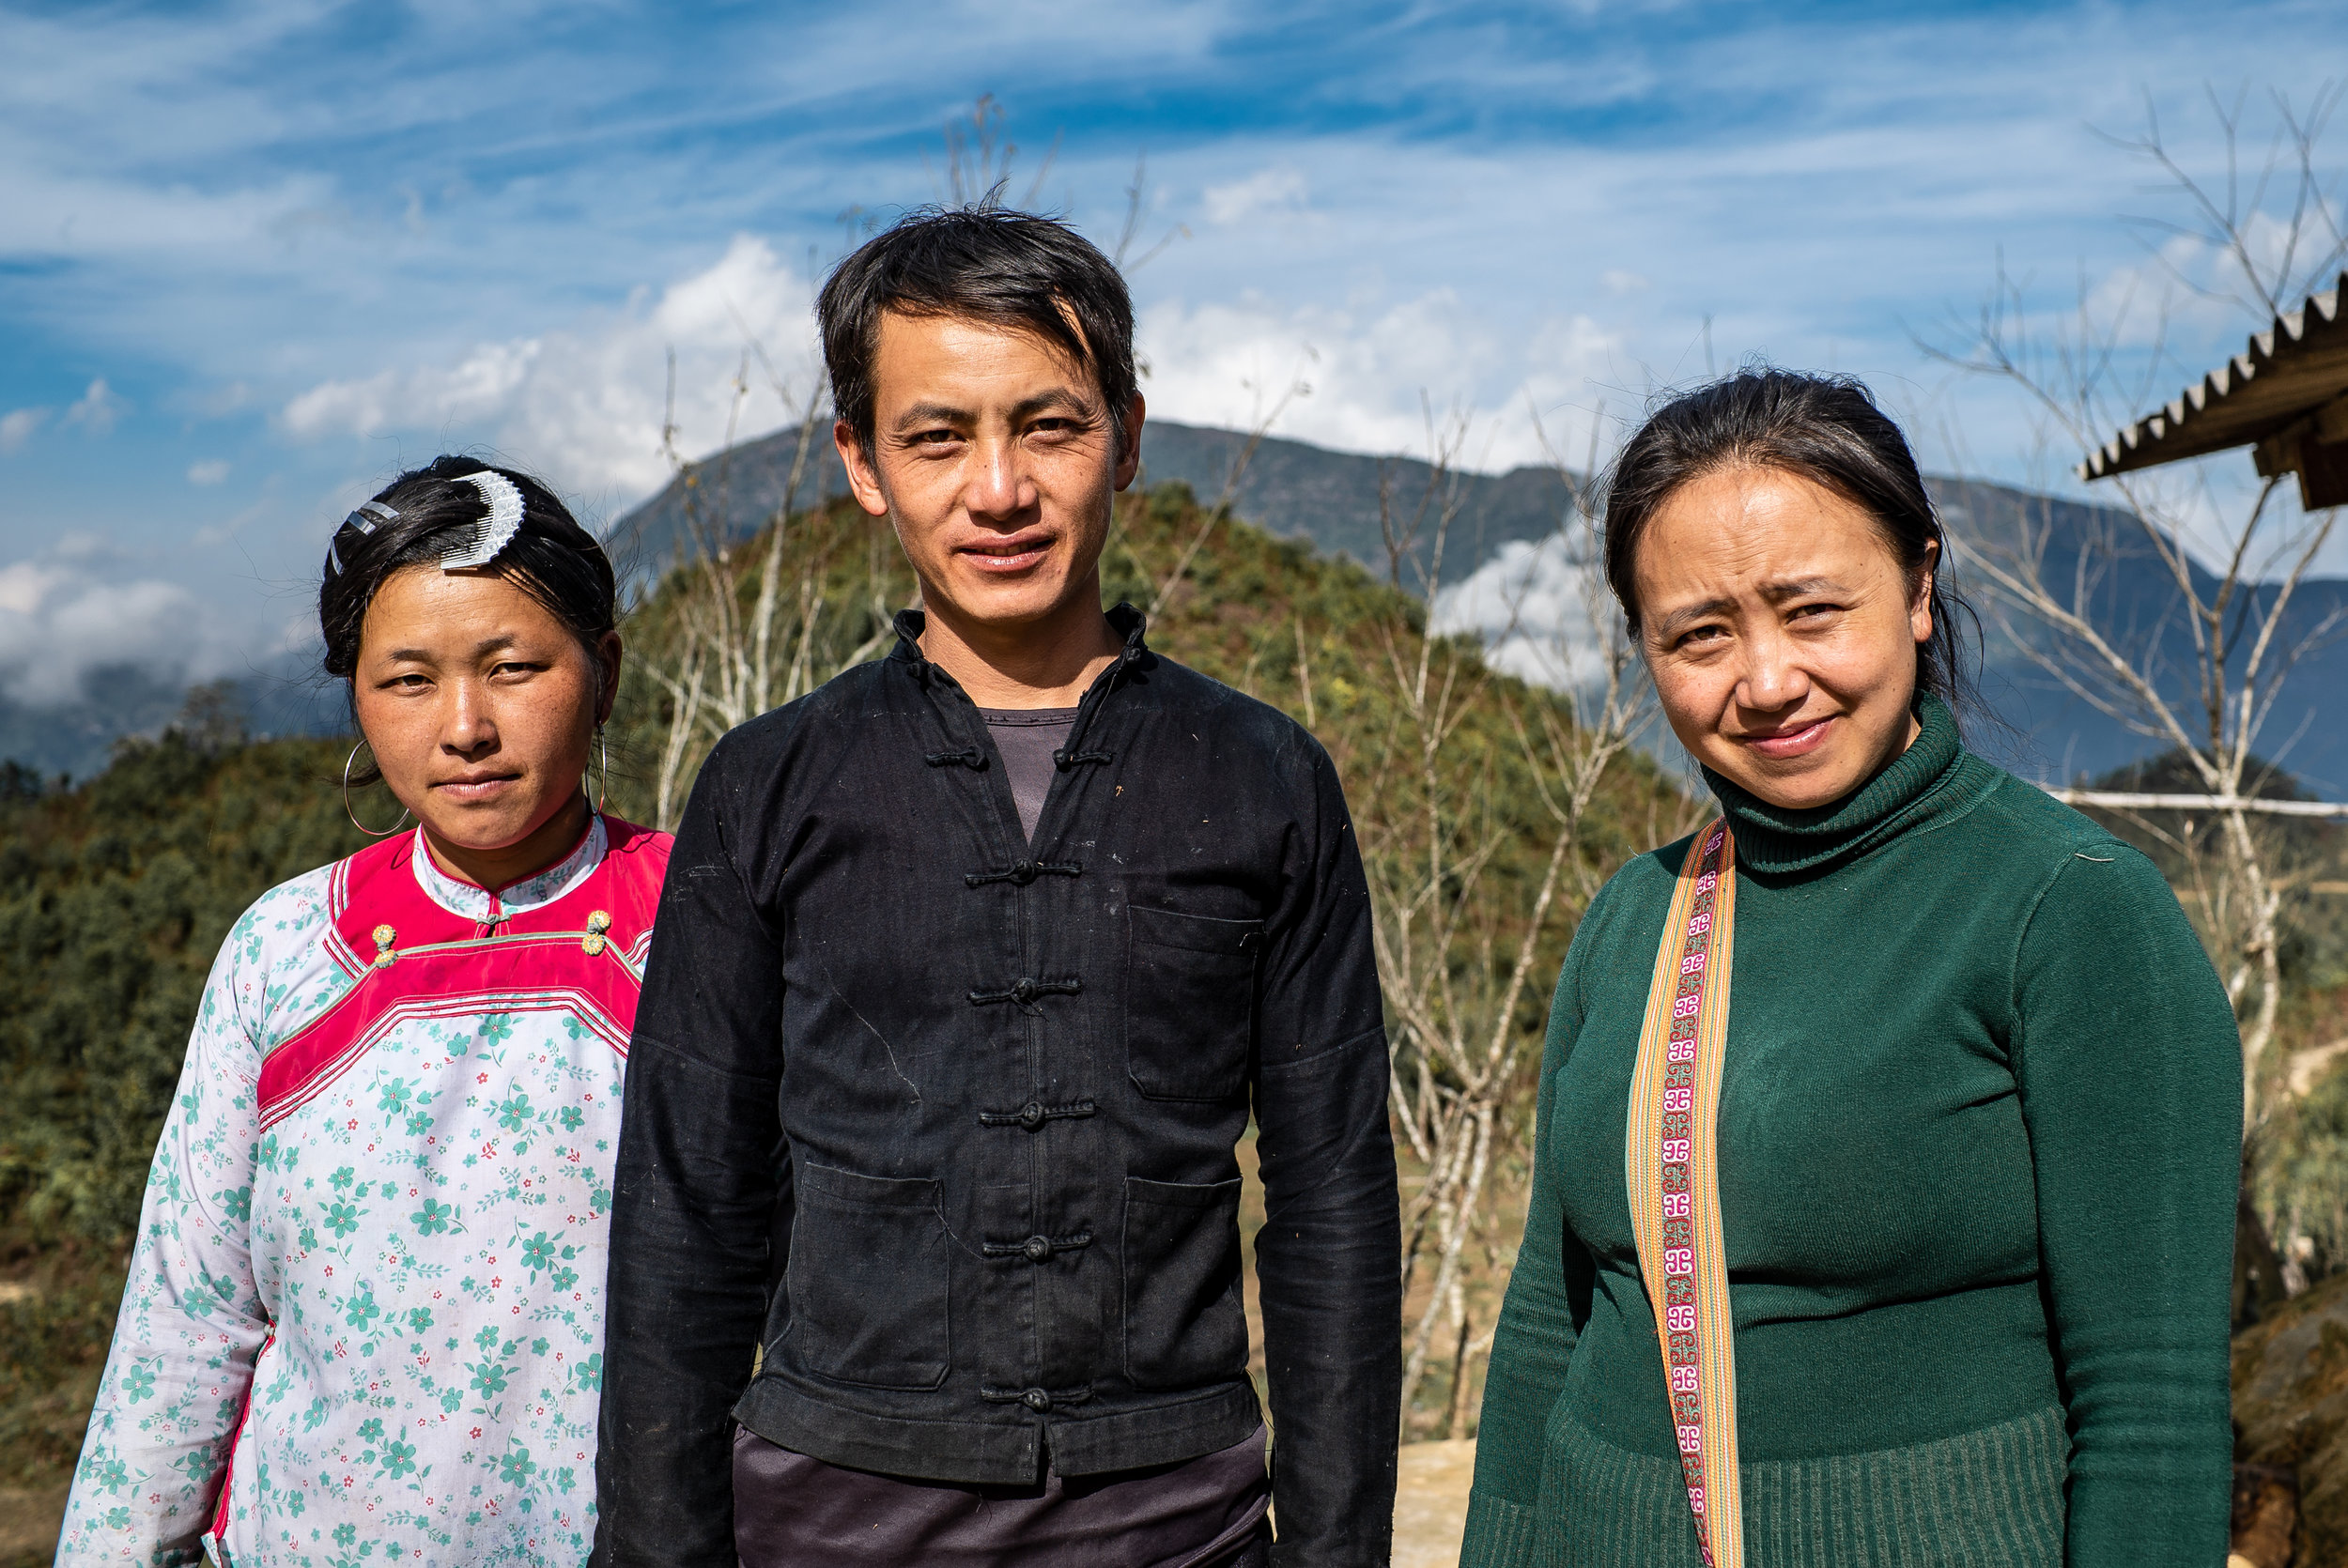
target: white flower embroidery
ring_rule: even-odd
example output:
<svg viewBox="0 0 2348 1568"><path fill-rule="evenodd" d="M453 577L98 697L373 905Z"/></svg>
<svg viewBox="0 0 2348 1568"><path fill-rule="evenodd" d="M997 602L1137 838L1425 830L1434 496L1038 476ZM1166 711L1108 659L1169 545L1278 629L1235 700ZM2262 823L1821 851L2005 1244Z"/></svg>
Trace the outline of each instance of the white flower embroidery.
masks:
<svg viewBox="0 0 2348 1568"><path fill-rule="evenodd" d="M58 1563L196 1564L218 1507L224 1464L231 1470L221 1541L233 1561L305 1568L381 1568L385 1563L579 1564L591 1546L610 1181L618 1135L623 1062L608 1041L565 1009L507 1006L401 1021L349 1070L264 1133L255 1092L268 1053L348 992L352 980L328 955L328 869L273 888L237 923L215 963L151 1175L119 1322L69 1503ZM502 899L509 915L564 894L603 857L601 822L576 856ZM420 870L418 880L443 906L479 919L457 898L480 892Z"/></svg>

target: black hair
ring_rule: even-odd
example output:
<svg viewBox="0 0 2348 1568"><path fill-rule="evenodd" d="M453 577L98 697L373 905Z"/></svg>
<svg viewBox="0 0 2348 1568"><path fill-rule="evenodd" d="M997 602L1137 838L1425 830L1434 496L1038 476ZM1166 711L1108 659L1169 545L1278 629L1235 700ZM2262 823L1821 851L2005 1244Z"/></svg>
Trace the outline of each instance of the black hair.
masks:
<svg viewBox="0 0 2348 1568"><path fill-rule="evenodd" d="M918 316L954 316L1032 332L1065 352L1095 377L1121 454L1135 435L1126 428L1128 408L1137 391L1132 302L1123 279L1107 256L1066 224L1046 217L984 205L968 208L917 208L842 261L829 275L817 300L817 315L835 407L868 454L873 451L875 417L873 370L884 312Z"/></svg>
<svg viewBox="0 0 2348 1568"><path fill-rule="evenodd" d="M1606 578L1634 635L1641 624L1635 576L1637 544L1654 515L1681 487L1721 469L1738 465L1777 469L1815 483L1865 511L1899 564L1911 596L1929 569L1932 636L1918 647L1917 688L1939 698L1962 719L1978 707L1974 682L1963 659L1957 618L1972 619L1978 646L1979 620L1951 584L1952 564L1945 532L1905 436L1856 377L1806 374L1759 366L1743 370L1677 395L1655 409L1615 459L1604 485L1604 547Z"/></svg>
<svg viewBox="0 0 2348 1568"><path fill-rule="evenodd" d="M364 615L385 581L401 569L436 563L487 517L490 503L468 475L493 472L511 484L524 500L518 530L481 572L503 577L554 616L599 663L601 641L618 623L615 573L602 547L544 484L526 473L459 455L442 455L422 468L402 473L339 525L324 564L318 604L326 674L350 683L357 671Z"/></svg>

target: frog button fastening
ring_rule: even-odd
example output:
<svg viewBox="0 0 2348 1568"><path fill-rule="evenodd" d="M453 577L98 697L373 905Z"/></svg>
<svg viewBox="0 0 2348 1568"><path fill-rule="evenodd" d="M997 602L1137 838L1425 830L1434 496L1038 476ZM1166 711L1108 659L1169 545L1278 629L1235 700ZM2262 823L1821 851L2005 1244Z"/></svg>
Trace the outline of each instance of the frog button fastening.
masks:
<svg viewBox="0 0 2348 1568"><path fill-rule="evenodd" d="M606 933L611 926L611 915L607 912L598 910L592 912L587 920L588 933L582 940L581 946L585 953L592 956L601 953L607 945Z"/></svg>
<svg viewBox="0 0 2348 1568"><path fill-rule="evenodd" d="M387 924L376 926L371 934L378 950L374 963L379 967L389 966L395 961L396 955L393 947L396 933L394 928Z"/></svg>

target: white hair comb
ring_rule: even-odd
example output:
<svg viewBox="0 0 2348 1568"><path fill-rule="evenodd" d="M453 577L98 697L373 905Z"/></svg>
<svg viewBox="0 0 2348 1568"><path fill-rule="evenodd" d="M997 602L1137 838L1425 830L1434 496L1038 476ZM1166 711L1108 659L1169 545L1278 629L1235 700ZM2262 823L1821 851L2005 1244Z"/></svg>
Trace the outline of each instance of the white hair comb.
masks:
<svg viewBox="0 0 2348 1568"><path fill-rule="evenodd" d="M457 477L477 486L487 507L487 515L441 555L440 564L444 572L479 569L489 565L516 536L523 518L524 500L517 486L503 475L491 469Z"/></svg>

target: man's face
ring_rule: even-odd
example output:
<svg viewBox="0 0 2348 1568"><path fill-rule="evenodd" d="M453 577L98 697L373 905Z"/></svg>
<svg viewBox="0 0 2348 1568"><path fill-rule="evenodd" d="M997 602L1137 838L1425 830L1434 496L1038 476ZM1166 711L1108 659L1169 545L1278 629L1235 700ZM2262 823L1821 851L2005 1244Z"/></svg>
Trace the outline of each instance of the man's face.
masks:
<svg viewBox="0 0 2348 1568"><path fill-rule="evenodd" d="M1076 604L1098 612L1097 563L1107 533L1112 495L1131 484L1137 467L1142 398L1133 399L1126 449L1120 454L1113 421L1091 375L1046 339L1023 331L952 316L907 316L891 312L883 315L874 364L874 443L869 460L845 422L835 424L835 440L858 501L871 515L889 516L921 584L925 607L971 627L1006 631L1038 625Z"/></svg>

